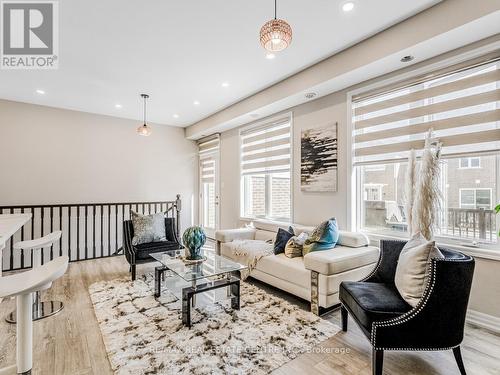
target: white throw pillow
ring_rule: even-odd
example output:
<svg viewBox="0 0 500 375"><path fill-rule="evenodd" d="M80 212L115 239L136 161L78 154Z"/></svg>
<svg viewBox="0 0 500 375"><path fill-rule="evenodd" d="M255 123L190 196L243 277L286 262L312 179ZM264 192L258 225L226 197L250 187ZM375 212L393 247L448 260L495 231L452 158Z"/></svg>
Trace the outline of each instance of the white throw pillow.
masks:
<svg viewBox="0 0 500 375"><path fill-rule="evenodd" d="M400 254L395 275L395 284L397 289L404 300L414 308L422 297L430 276L430 260L433 258L444 258L442 254L435 245L435 241L427 241L420 232L412 237L406 244Z"/></svg>

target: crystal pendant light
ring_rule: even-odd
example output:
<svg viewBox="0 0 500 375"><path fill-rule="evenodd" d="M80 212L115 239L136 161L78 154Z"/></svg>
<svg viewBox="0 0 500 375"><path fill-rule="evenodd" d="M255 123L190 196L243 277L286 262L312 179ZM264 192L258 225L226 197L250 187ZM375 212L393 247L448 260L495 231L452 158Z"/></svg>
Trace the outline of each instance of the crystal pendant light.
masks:
<svg viewBox="0 0 500 375"><path fill-rule="evenodd" d="M281 51L288 47L291 43L292 39L292 28L286 21L281 19L277 19L277 11L276 0L275 1L275 18L265 23L262 27L260 31L260 41L263 47L267 50L271 52L276 52Z"/></svg>
<svg viewBox="0 0 500 375"><path fill-rule="evenodd" d="M143 136L147 136L151 135L152 132L151 127L148 126L146 122L146 101L149 97L149 95L145 94L143 94L139 95L143 98L144 102L144 108L143 113L144 121L143 125L142 125L137 128L137 132L138 134Z"/></svg>

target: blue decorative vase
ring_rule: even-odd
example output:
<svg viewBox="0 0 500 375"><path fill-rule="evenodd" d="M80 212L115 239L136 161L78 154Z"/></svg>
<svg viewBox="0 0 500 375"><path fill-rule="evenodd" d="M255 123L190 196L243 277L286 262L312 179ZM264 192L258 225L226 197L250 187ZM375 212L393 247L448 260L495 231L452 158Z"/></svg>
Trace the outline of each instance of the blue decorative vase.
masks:
<svg viewBox="0 0 500 375"><path fill-rule="evenodd" d="M199 260L203 258L202 252L202 248L206 241L206 235L204 231L201 227L197 226L193 226L188 228L184 231L182 239L187 251L186 252L186 258L190 260Z"/></svg>

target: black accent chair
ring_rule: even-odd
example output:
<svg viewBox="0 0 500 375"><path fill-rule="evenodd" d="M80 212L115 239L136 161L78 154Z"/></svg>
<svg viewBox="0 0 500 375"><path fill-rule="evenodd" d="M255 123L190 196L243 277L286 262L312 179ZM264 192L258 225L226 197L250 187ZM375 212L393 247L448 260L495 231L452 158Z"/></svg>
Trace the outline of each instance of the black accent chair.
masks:
<svg viewBox="0 0 500 375"><path fill-rule="evenodd" d="M127 219L123 223L123 246L126 258L130 265L130 269L132 280L136 280L136 265L156 261L149 255L153 253L177 250L184 248L179 242L175 218L165 218L166 241L153 242L136 245L132 245L132 239L134 235L132 221Z"/></svg>
<svg viewBox="0 0 500 375"><path fill-rule="evenodd" d="M341 282L339 293L341 305L342 331L347 331L348 313L352 317L372 344L372 371L374 375L382 375L384 350L393 350L428 351L452 349L461 374L466 375L460 349L460 345L463 339L466 314L475 263L472 257L444 248L439 248L445 259L432 259L430 280L418 305L413 308L402 299L394 284L395 273L400 253L406 241L382 240L380 246L380 257L375 269L361 282Z"/></svg>

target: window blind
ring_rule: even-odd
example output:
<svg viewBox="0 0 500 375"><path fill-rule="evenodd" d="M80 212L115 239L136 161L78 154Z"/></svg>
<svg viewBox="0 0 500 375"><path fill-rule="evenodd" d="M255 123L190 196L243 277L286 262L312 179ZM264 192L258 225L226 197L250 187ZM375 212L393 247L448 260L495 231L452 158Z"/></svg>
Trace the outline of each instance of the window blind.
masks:
<svg viewBox="0 0 500 375"><path fill-rule="evenodd" d="M202 183L215 183L215 157L214 152L218 151L220 143L220 138L218 134L208 138L203 139L198 142L200 162L200 178Z"/></svg>
<svg viewBox="0 0 500 375"><path fill-rule="evenodd" d="M457 155L470 153L495 152L500 150L500 63L498 59L480 65L466 68L423 81L371 97L353 99L353 144L355 165L394 161L407 157L406 150L415 149L418 153L424 148L424 138L429 129L433 129L435 137L443 144L443 155Z"/></svg>
<svg viewBox="0 0 500 375"><path fill-rule="evenodd" d="M240 133L241 141L241 170L243 175L268 173L275 172L286 172L290 171L290 165L291 145L290 140L291 124L290 117L287 117L264 125L245 130Z"/></svg>

